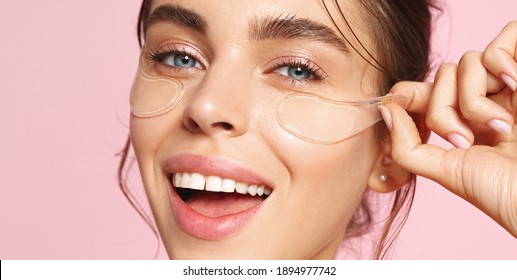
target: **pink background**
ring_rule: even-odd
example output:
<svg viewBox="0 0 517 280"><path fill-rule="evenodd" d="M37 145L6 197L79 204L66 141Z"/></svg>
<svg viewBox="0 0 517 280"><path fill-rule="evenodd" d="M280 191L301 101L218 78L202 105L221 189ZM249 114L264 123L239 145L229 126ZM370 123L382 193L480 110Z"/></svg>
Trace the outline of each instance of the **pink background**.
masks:
<svg viewBox="0 0 517 280"><path fill-rule="evenodd" d="M154 256L157 244L153 234L132 209L119 190L116 179L117 155L127 136L128 113L127 96L137 63L138 51L135 30L140 0L83 1L41 0L36 1L3 1L0 11L0 105L0 259L148 259ZM478 210L434 183L420 179L415 203L407 225L402 232L394 254L394 259L517 259L517 240ZM435 44L435 51L439 60L457 61L462 53L471 49L482 50L507 22L515 18L517 2L513 0L475 1L457 0L447 2L446 11L438 23ZM132 180L135 189L142 189L135 174ZM157 258L167 258L162 247Z"/></svg>

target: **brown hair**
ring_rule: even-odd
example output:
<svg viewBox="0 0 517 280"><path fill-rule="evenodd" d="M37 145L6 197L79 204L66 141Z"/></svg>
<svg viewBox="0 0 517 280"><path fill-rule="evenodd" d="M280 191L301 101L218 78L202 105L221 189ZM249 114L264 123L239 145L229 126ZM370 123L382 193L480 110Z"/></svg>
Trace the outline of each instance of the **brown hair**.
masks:
<svg viewBox="0 0 517 280"><path fill-rule="evenodd" d="M374 55L359 42L359 46L351 46L375 68L381 72L379 84L379 92L387 92L396 82L405 80L416 81L423 81L429 72L430 39L432 18L431 9L439 10L433 0L357 0L363 9L362 14L370 25L377 56ZM412 175L410 183L394 192L390 203L387 217L384 222L373 257L375 259L383 259L388 257L390 250L409 214L415 192L416 176ZM362 235L370 230L375 211L370 205L374 203L377 194L367 190L361 203L348 226L345 238L349 238ZM144 212L129 195L124 172L131 143L129 137L121 153L121 159L118 172L119 185L124 194L143 219L149 224L156 236L156 230ZM138 40L141 47L145 34L145 22L150 12L151 0L143 0L139 14L137 29ZM424 117L413 115L423 141L428 140L429 132L424 123ZM340 19L331 18L335 23L339 20L347 25L355 39L358 39L341 10L337 0L333 0L340 13ZM379 126L380 132L385 141L390 141L385 126ZM321 0L326 8L325 0Z"/></svg>
<svg viewBox="0 0 517 280"><path fill-rule="evenodd" d="M340 14L340 19L331 18L338 29L337 20L344 22L360 45L358 46L351 45L364 59L381 73L378 91L386 94L397 81L424 81L430 69L430 43L432 27L432 10L441 11L434 0L357 0L363 9L362 14L370 26L377 56L373 55L358 39L343 13L337 0L333 0ZM415 193L416 181L416 176L412 175L408 184L394 192L389 209L389 213L384 221L384 226L378 238L378 243L373 254L373 259L382 259L387 258L409 214ZM370 231L373 221L374 210L370 205L379 203L375 199L380 195L368 190L347 228L347 237L354 237ZM419 128L421 139L426 142L431 132L427 129L423 116L411 115ZM379 126L381 136L385 141L389 141L389 134L384 126ZM321 1L330 16L325 0ZM350 44L350 40L345 37Z"/></svg>

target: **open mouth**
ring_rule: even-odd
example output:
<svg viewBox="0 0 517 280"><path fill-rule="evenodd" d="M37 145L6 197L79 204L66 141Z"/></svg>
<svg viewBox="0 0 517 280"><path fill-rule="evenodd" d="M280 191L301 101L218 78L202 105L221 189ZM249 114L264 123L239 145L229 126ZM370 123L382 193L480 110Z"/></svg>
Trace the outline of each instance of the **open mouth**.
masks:
<svg viewBox="0 0 517 280"><path fill-rule="evenodd" d="M179 197L191 208L198 213L206 217L221 217L246 211L260 204L272 193L272 189L267 186L259 184L251 184L217 176L207 176L197 173L176 172L171 177L172 184Z"/></svg>
<svg viewBox="0 0 517 280"><path fill-rule="evenodd" d="M234 160L220 156L205 156L189 153L182 153L171 156L164 164L164 168L172 188L170 196L173 217L182 231L195 238L207 240L220 240L226 238L239 231L252 222L257 213L266 205L275 188L269 180L256 173L251 169Z"/></svg>

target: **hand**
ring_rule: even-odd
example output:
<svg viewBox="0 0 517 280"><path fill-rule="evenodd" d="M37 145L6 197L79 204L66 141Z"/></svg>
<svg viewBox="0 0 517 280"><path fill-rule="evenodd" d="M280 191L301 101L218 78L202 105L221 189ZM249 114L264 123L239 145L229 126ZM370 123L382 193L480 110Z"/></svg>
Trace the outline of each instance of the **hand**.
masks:
<svg viewBox="0 0 517 280"><path fill-rule="evenodd" d="M517 238L517 128L514 124L517 117L517 94L515 81L517 81L517 22L512 22L491 42L484 52L469 52L464 55L458 64L446 63L439 68L433 83L413 82L400 82L392 88L391 93L404 95L409 99L408 112L425 114L426 125L434 132L450 142L458 148L448 150L429 144L422 144L417 127L412 119L404 109L395 104L388 105L383 113L386 122L391 131L392 149L391 154L394 161L407 170L435 181L483 211Z"/></svg>

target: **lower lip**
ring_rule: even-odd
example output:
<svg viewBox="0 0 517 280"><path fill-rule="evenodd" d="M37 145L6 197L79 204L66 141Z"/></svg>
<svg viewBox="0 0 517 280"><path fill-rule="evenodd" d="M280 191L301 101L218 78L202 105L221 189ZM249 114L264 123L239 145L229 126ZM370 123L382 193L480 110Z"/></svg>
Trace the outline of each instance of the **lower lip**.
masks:
<svg viewBox="0 0 517 280"><path fill-rule="evenodd" d="M195 211L182 200L172 186L170 193L173 214L182 230L192 236L201 239L214 241L223 239L238 231L248 224L261 207L263 202L247 210L240 212L219 217L207 217Z"/></svg>

